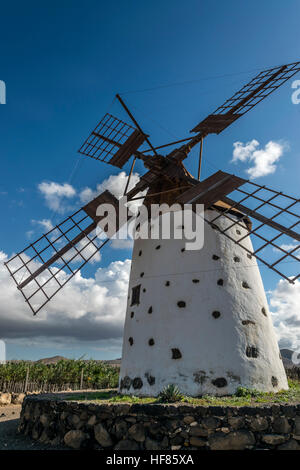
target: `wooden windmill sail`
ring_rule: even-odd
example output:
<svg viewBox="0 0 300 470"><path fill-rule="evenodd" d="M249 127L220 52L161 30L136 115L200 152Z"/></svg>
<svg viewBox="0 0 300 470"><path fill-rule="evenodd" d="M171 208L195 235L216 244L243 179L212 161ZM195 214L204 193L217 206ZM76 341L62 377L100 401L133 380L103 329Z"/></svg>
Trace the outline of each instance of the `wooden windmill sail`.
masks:
<svg viewBox="0 0 300 470"><path fill-rule="evenodd" d="M300 277L294 270L300 257L296 254L300 248L299 221L299 199L220 170L203 181L199 181L201 162L200 158L198 179L194 178L186 171L183 162L193 147L199 143L202 152L204 138L210 134L219 134L293 76L300 70L300 61L263 71L192 129L193 137L154 147L119 95L116 96L132 120L132 126L109 114L105 115L80 148L79 153L121 168L133 157L130 173L125 191L129 201L135 200L139 192L147 190L145 204L156 202L175 202L181 204L205 204L206 235L213 244L210 248L220 253L210 253L206 245L197 258L186 253L179 263L183 270L163 273L159 261L154 262L152 250L162 250L157 241L135 242L125 327L120 389L128 393L156 394L171 380L190 394L211 393L220 394L233 393L238 385L253 385L263 390L286 388L286 380L270 319L265 331L267 336L266 347L253 344L260 335L250 330L249 325L263 331L261 323L250 318L241 319L238 315L248 315L247 309L251 301L245 279L243 295L238 292L238 288L220 277L215 284L224 287L221 294L231 307L232 328L239 331L238 337L230 339L236 350L225 352L229 358L236 357L236 370L225 370L217 365L222 359L222 350L209 354L210 371L205 370L205 361L196 358L200 340L195 337L188 339L199 328L211 333L211 325L199 317L196 305L205 304L202 300L210 288L205 277L190 283L201 286L196 294L191 287L185 287L186 298L196 298L196 304L191 305L189 321L176 318L177 330L171 334L161 332L160 346L155 348L156 338L143 339L142 344L135 340L133 333L138 334L137 309L147 310L147 280L162 278L161 284L152 285L159 291L158 298L165 298L164 291L160 291L160 285L172 286L169 278L188 278L192 268L203 273L218 271L233 279L236 274L236 266L244 256L249 271L256 273L251 294L253 298L260 298L262 316L268 315L260 276L255 259L291 283ZM109 240L99 239L95 230L102 218L96 215L97 207L103 203L112 203L118 212L118 201L109 191L105 191L9 260L5 265L35 315ZM175 303L165 315L161 306L148 305L147 324L152 313L156 310L156 325L172 322L172 308L189 308L187 300L176 299L179 293L177 288L173 298L169 293L166 310ZM137 158L142 160L147 170L132 190L128 191L129 181ZM180 245L174 240L165 246L165 262L171 261L169 270ZM181 346L171 344L183 322L190 325ZM182 144L164 156L160 153L165 149L176 144ZM270 378L265 376L265 367L273 368ZM224 316L215 308L213 319ZM155 356L148 364L145 358L148 353ZM163 354L167 355L170 351L165 363L159 358ZM170 374L163 375L162 368L169 368ZM142 272L138 273L142 259L145 264ZM149 149L139 150L147 142ZM264 358L261 367L259 361L263 352ZM249 237L256 241L254 249ZM214 262L219 260L221 264L216 268ZM116 231L122 228L118 222ZM229 252L232 259L225 258ZM142 252L149 254L143 258ZM137 278L143 273L142 279Z"/></svg>

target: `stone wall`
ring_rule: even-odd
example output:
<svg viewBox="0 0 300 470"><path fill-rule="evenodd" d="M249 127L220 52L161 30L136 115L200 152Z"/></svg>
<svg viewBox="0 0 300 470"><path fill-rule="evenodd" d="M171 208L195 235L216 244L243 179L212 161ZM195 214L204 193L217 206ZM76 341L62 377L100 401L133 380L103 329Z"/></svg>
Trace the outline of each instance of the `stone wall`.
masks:
<svg viewBox="0 0 300 470"><path fill-rule="evenodd" d="M71 448L80 448L126 450L158 450L162 449L173 450L228 450L261 449L300 450L300 405L279 405L255 407L226 407L212 406L208 407L183 404L170 405L162 404L99 404L92 402L65 401L57 396L42 395L26 396L23 405L19 431L41 442L56 445L62 443Z"/></svg>

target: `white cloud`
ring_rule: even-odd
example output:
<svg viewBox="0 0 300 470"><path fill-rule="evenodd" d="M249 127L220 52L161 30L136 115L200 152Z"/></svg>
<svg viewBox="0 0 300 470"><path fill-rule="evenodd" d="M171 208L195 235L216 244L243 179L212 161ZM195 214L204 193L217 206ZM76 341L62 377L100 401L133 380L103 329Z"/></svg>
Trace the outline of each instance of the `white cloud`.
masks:
<svg viewBox="0 0 300 470"><path fill-rule="evenodd" d="M3 263L7 258L6 254L0 251L0 324L1 338L18 341L41 341L44 337L44 346L55 343L59 344L85 342L90 342L120 340L122 333L127 300L127 291L131 260L111 262L107 267L98 269L93 277L84 278L79 271L65 286L37 315L33 317L21 294L16 287Z"/></svg>
<svg viewBox="0 0 300 470"><path fill-rule="evenodd" d="M246 161L250 159L253 153L257 148L259 146L259 142L257 140L253 139L253 140L244 144L243 143L238 141L233 144L234 149L233 152L233 157L231 161L234 163L238 161L246 162Z"/></svg>
<svg viewBox="0 0 300 470"><path fill-rule="evenodd" d="M56 212L63 213L69 208L62 204L66 201L64 200L72 198L76 195L76 190L71 185L67 183L61 184L54 182L43 182L38 185L39 190L45 199L47 206L52 210Z"/></svg>
<svg viewBox="0 0 300 470"><path fill-rule="evenodd" d="M99 194L97 191L98 190L92 190L91 188L87 187L81 191L79 195L80 199L80 201L84 204L86 204L93 199Z"/></svg>
<svg viewBox="0 0 300 470"><path fill-rule="evenodd" d="M118 199L122 198L127 183L128 175L123 171L116 175L112 175L107 179L105 179L102 183L98 184L95 190L88 187L84 188L80 193L79 196L82 203L87 204L90 200L94 198L106 190L108 190ZM128 203L128 207L132 213L136 213L138 211L138 207L143 203L143 198ZM137 173L133 173L131 177L129 186L128 191L134 187L138 183L140 179L140 175ZM135 197L140 197L145 196L147 190L137 193ZM114 243L113 247L116 248L118 244Z"/></svg>
<svg viewBox="0 0 300 470"><path fill-rule="evenodd" d="M274 325L279 339L280 347L287 347L293 349L300 349L300 283L297 279L294 285L285 280L280 280L274 290L270 292L270 305L272 312Z"/></svg>
<svg viewBox="0 0 300 470"><path fill-rule="evenodd" d="M85 205L97 196L106 190L108 190L119 199L123 194L127 182L128 176L125 171L121 171L118 175L112 175L97 185L95 189L88 187L86 187L77 193L76 189L74 187L67 183L62 184L54 182L43 182L38 185L38 189L45 199L46 205L52 210L62 214L75 208L75 205L66 204L66 201L72 198L78 197L74 202L78 207L78 201ZM140 177L138 173L133 173L129 185L128 190L132 189L139 181ZM128 203L128 207L134 212L142 203L143 199L142 199ZM146 190L137 194L136 197L142 196L146 194ZM41 221L33 221L42 225L47 219L44 219ZM47 230L47 226L44 223L44 228Z"/></svg>
<svg viewBox="0 0 300 470"><path fill-rule="evenodd" d="M33 224L41 226L44 230L44 231L48 232L53 229L53 225L50 219L46 219L38 220L32 219L31 221Z"/></svg>
<svg viewBox="0 0 300 470"><path fill-rule="evenodd" d="M244 144L238 141L233 144L234 149L233 152L232 163L236 163L239 161L245 163L251 163L252 165L246 171L250 178L253 179L268 175L274 173L276 170L276 165L286 149L287 145L281 142L269 141L264 148L259 148L259 142L254 139Z"/></svg>
<svg viewBox="0 0 300 470"><path fill-rule="evenodd" d="M80 193L80 200L85 204L87 203L105 190L109 190L115 197L119 199L123 195L127 181L128 175L123 171L116 175L112 175L101 183L97 185L95 191L88 187L84 188ZM130 184L128 190L132 189L139 181L140 177L138 173L133 173L131 177Z"/></svg>
<svg viewBox="0 0 300 470"><path fill-rule="evenodd" d="M33 237L34 231L35 230L30 230L25 233L25 234L28 239L31 239Z"/></svg>
<svg viewBox="0 0 300 470"><path fill-rule="evenodd" d="M289 243L291 244L282 244L278 246L284 250L290 252L292 252L292 255L298 258L300 258L300 248L299 244L293 243ZM273 251L282 253L282 256L284 256L284 252L283 252L277 248L273 247ZM292 251L293 250L295 251Z"/></svg>

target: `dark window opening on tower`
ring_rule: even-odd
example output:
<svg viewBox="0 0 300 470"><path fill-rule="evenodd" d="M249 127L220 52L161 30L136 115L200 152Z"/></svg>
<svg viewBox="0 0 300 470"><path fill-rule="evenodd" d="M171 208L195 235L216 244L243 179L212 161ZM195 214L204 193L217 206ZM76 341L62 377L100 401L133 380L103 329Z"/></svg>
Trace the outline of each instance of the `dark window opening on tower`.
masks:
<svg viewBox="0 0 300 470"><path fill-rule="evenodd" d="M131 306L136 305L138 305L140 302L140 295L141 285L138 285L132 288Z"/></svg>

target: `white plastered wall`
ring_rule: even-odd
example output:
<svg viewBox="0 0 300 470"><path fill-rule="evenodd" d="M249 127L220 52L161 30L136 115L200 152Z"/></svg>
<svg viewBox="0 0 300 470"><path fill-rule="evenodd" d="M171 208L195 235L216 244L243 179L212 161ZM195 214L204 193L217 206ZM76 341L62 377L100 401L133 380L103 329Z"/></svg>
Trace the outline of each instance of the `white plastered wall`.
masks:
<svg viewBox="0 0 300 470"><path fill-rule="evenodd" d="M185 395L195 396L207 394L218 395L233 394L239 386L266 391L277 391L288 388L286 376L280 354L258 266L254 257L248 258L246 251L205 223L204 247L197 251L183 251L185 240L136 240L134 247L125 324L120 381L120 391L127 394L157 396L166 385L176 384ZM131 306L132 288L141 284L140 304ZM227 232L235 239L246 233L246 228L234 226ZM231 224L226 217L218 218L218 226L223 228ZM248 236L244 241L245 246L252 250L251 242ZM206 216L211 218L219 214L207 210ZM179 352L181 357L176 359L172 357ZM184 302L185 306L179 307L177 302Z"/></svg>

